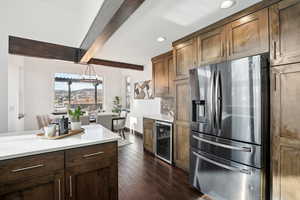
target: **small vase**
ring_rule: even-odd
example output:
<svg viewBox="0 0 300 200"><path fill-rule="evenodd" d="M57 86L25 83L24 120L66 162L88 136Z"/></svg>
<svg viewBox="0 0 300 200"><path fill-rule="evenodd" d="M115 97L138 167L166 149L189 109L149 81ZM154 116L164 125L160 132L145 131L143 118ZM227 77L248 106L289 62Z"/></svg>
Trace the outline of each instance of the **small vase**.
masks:
<svg viewBox="0 0 300 200"><path fill-rule="evenodd" d="M71 122L71 130L80 130L81 128L81 122Z"/></svg>

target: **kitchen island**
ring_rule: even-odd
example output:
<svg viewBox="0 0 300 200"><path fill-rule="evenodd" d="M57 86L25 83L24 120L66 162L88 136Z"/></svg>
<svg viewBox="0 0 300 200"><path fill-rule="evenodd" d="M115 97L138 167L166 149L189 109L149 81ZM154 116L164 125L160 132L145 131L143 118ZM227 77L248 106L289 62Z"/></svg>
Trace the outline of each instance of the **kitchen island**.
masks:
<svg viewBox="0 0 300 200"><path fill-rule="evenodd" d="M93 200L95 199L112 200L118 199L117 141L120 137L100 125L85 126L85 133L58 140L50 140L39 138L35 135L39 131L33 131L16 133L0 134L0 200L14 199L29 200L56 200L71 199L82 200L86 199Z"/></svg>

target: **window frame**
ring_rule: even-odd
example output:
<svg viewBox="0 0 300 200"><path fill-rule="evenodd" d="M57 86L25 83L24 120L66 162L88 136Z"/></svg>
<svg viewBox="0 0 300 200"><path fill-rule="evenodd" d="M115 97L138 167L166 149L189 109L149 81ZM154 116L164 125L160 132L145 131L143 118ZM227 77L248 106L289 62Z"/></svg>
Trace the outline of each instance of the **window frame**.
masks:
<svg viewBox="0 0 300 200"><path fill-rule="evenodd" d="M58 77L55 75L60 74L73 75L77 75L79 74L63 73L56 73L54 76L54 84L57 82L62 82L67 83L68 87L68 95L67 97L69 106L74 106L78 104L71 104L71 96L72 91L71 88L71 84L76 82L78 83L83 82L81 83L88 82L83 80L85 79L79 78L66 78ZM90 104L90 105L94 105L96 106L101 105L102 110L104 106L104 79L105 78L101 77L101 80L98 80L98 84L94 85L94 99L94 104ZM98 103L98 87L101 83L102 87L102 99L101 103ZM55 92L55 85L54 87L54 94ZM56 108L54 102L54 109ZM89 83L91 83L90 81ZM79 103L78 105L80 105ZM96 81L95 82L96 84Z"/></svg>

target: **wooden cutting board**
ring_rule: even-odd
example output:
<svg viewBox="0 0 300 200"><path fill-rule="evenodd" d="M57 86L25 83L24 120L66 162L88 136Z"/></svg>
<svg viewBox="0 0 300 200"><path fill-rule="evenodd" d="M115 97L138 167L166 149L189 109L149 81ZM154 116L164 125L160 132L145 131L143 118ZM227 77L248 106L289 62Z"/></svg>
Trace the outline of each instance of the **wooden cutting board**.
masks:
<svg viewBox="0 0 300 200"><path fill-rule="evenodd" d="M65 138L71 136L80 134L84 134L85 129L81 128L83 129L75 130L69 130L69 133L64 135L55 136L51 137L46 137L44 133L38 133L37 136L42 138L44 139L55 140Z"/></svg>

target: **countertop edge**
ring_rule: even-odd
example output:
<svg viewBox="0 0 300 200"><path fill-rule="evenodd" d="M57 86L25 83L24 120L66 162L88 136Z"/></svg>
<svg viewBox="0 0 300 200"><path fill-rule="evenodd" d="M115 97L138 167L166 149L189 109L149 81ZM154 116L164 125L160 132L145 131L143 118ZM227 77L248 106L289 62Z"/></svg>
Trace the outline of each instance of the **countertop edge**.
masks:
<svg viewBox="0 0 300 200"><path fill-rule="evenodd" d="M149 116L145 115L145 116L142 117L144 118L151 119L155 120L160 121L171 123L173 124L174 122L174 120L168 119L164 119L159 117L153 116Z"/></svg>
<svg viewBox="0 0 300 200"><path fill-rule="evenodd" d="M67 150L77 148L100 144L113 142L117 142L119 138L117 137L115 138L107 139L99 141L95 141L82 144L77 144L61 147L46 149L37 151L27 152L25 153L15 154L7 156L0 157L0 161L2 161L19 158L24 157L37 155L45 153L49 153L54 152Z"/></svg>

